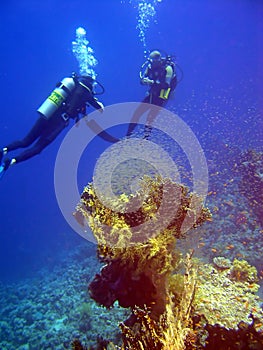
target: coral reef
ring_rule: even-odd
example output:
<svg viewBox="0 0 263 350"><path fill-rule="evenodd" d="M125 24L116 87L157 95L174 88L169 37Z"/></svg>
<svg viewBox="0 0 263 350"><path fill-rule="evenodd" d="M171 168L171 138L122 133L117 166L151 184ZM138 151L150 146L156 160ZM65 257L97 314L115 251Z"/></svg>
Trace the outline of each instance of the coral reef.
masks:
<svg viewBox="0 0 263 350"><path fill-rule="evenodd" d="M74 339L72 343L72 350L87 350L87 348L83 346L79 340L78 339Z"/></svg>
<svg viewBox="0 0 263 350"><path fill-rule="evenodd" d="M132 196L120 195L121 201L125 203L127 208L131 202L139 198L144 198L140 208L135 212L121 210L114 212L105 207L96 195L91 183L83 192L81 202L77 208L78 220L81 216L80 224L85 220L89 223L98 242L98 256L105 265L89 286L90 295L96 302L108 308L112 307L116 300L121 307L131 308L132 312L129 318L121 325L124 348L135 349L143 348L160 349L183 349L187 333L191 307L195 291L195 271L192 267L190 254L184 259L175 249L176 239L184 236L181 227L185 219L196 217L192 222L193 228L210 218L210 211L202 206L198 217L196 214L202 200L193 194L189 194L186 188L167 179L145 177L142 181L143 194ZM170 206L176 205L176 198L180 200L176 214L165 228L161 230L155 235L149 236L140 231L140 224L148 220L155 222L157 212L163 195L163 187L167 188L166 198ZM170 290L174 289L174 281L180 278L182 279L180 294L178 298ZM181 277L175 276L175 272L181 271ZM178 198L173 197L175 193L179 194ZM137 225L139 229L134 230Z"/></svg>
<svg viewBox="0 0 263 350"><path fill-rule="evenodd" d="M241 175L240 171L236 169L236 173L226 176L223 184L218 184L215 176L211 176L210 183L213 182L214 191L209 191L207 199L207 204L211 210L213 215L213 223L204 225L197 230L198 241L195 246L199 247L197 254L204 257L205 260L211 262L215 257L220 256L227 258L231 261L235 259L244 259L257 268L259 272L259 278L263 276L263 263L262 259L263 249L262 240L263 230L260 224L256 211L261 210L262 206L260 203L254 207L250 205L246 197L240 194L240 187ZM249 192L249 187L246 191ZM224 185L223 189L220 188Z"/></svg>
<svg viewBox="0 0 263 350"><path fill-rule="evenodd" d="M250 315L252 314L258 320L263 319L263 313L259 303L259 298L256 294L259 288L258 284L248 276L255 277L254 272L255 268L246 263L246 271L244 275L236 280L236 271L239 271L239 267L243 265L243 260L240 265L235 259L230 268L226 269L219 268L210 264L199 264L198 270L197 287L194 302L194 314L205 318L207 324L212 325L217 325L226 329L237 329L240 322L246 323L248 326L251 322ZM260 321L257 325L257 329L263 330L262 325L259 327Z"/></svg>
<svg viewBox="0 0 263 350"><path fill-rule="evenodd" d="M72 350L109 350L113 349L112 350L116 349L113 343L112 343L107 340L102 339L104 338L98 337L96 347L92 346L88 348L82 345L82 344L78 339L74 339L72 343Z"/></svg>
<svg viewBox="0 0 263 350"><path fill-rule="evenodd" d="M25 279L7 284L0 283L0 350L37 350L41 349L70 350L73 339L78 339L86 348L95 347L97 343L97 336L112 340L116 344L120 343L121 337L118 324L129 315L129 310L115 306L113 310L108 310L97 306L95 302L90 298L86 291L87 282L91 280L100 267L96 258L94 246L83 240L78 246L72 246L61 255L60 259L57 259L52 268L45 266L32 278Z"/></svg>
<svg viewBox="0 0 263 350"><path fill-rule="evenodd" d="M85 188L75 214L81 225L86 221L90 226L98 243L97 254L104 266L89 285L90 295L98 304L111 309L117 301L120 306L131 309L131 315L120 326L122 337L121 350L154 349L169 350L213 348L215 336L224 349L232 337L237 340L234 349L244 349L240 344L245 343L250 349L250 340L258 350L263 340L262 327L263 312L259 305L259 298L256 294L258 289L256 269L244 261L237 260L231 261L222 257L215 258L214 265L202 263L193 257L193 249L184 256L176 248L176 241L186 236L181 227L188 215L193 218L191 227L195 228L211 218L209 210L201 206L201 199L191 193L183 186L179 185L168 179L143 177L141 187L142 191L135 195L119 194L119 201L115 207L117 211L107 208L97 196L92 183ZM168 203L177 207L176 214L167 226L155 226L156 234L150 234L140 231L145 221L158 222L157 213L162 201L164 186L168 191ZM140 199L141 206L134 212L126 209ZM200 215L196 215L198 206Z"/></svg>

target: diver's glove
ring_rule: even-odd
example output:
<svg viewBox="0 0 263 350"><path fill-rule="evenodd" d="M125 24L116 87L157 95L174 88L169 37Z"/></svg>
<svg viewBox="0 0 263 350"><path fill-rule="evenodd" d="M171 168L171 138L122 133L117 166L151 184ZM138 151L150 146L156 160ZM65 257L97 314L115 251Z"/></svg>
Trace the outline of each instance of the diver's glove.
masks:
<svg viewBox="0 0 263 350"><path fill-rule="evenodd" d="M99 101L95 101L97 102L97 104L102 108L98 109L100 113L101 111L101 114L104 110L105 109L103 103Z"/></svg>
<svg viewBox="0 0 263 350"><path fill-rule="evenodd" d="M144 85L150 85L154 84L154 80L148 79L150 78L144 77L146 78L141 79L141 83Z"/></svg>

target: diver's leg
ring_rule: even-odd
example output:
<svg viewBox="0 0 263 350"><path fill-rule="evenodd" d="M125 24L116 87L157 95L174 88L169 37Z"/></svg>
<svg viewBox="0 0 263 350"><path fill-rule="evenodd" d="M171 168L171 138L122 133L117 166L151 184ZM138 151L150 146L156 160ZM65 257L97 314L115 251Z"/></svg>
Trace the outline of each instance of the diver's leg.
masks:
<svg viewBox="0 0 263 350"><path fill-rule="evenodd" d="M151 108L149 112L146 120L146 124L144 130L144 134L143 138L146 139L148 139L149 138L153 128L153 124L162 107L164 106L166 101L162 99L155 97L157 98L153 98L152 102L153 106L153 108Z"/></svg>
<svg viewBox="0 0 263 350"><path fill-rule="evenodd" d="M48 121L42 117L39 117L32 128L29 132L22 140L18 140L13 142L9 144L4 148L6 152L4 153L15 150L19 148L23 148L27 147L35 141L41 134L48 124Z"/></svg>
<svg viewBox="0 0 263 350"><path fill-rule="evenodd" d="M26 160L36 155L41 153L43 149L47 147L52 142L68 124L67 122L66 122L59 116L60 117L55 119L46 129L41 136L34 145L30 148L26 150L19 155L15 157L16 163L18 163Z"/></svg>
<svg viewBox="0 0 263 350"><path fill-rule="evenodd" d="M126 134L127 137L131 136L131 135L139 121L139 120L144 113L149 109L149 106L145 104L149 104L150 100L150 95L147 95L143 100L141 104L139 104L139 105L135 111L129 124L127 133Z"/></svg>
<svg viewBox="0 0 263 350"><path fill-rule="evenodd" d="M16 161L16 163L18 163L26 160L33 157L38 154L40 154L43 149L47 147L47 146L51 143L41 137L40 137L38 141L31 147L20 154L14 158Z"/></svg>

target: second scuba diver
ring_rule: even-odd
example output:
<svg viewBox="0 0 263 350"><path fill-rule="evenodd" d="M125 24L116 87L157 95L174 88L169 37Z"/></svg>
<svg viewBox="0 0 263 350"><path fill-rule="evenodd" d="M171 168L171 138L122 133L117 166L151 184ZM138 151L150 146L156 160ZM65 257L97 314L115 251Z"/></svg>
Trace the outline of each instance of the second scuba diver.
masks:
<svg viewBox="0 0 263 350"><path fill-rule="evenodd" d="M102 112L104 108L103 104L96 99L94 88L95 80L90 76L77 76L74 72L71 77L67 77L57 84L57 87L37 110L39 117L30 131L22 140L15 141L0 149L0 163L6 154L19 148L26 148L34 143L34 145L13 158L5 158L0 167L0 174L7 170L10 166L26 160L38 154L52 142L69 123L70 119L74 120L76 123L86 115L86 110L87 104Z"/></svg>
<svg viewBox="0 0 263 350"><path fill-rule="evenodd" d="M140 73L140 80L141 84L149 86L149 90L147 91L146 95L141 104L136 110L133 116L127 132L127 136L130 136L135 128L140 118L145 112L149 110L147 118L147 124L145 127L145 134L144 138L148 137L152 129L151 125L158 114L158 109L150 107L151 104L157 106L163 107L167 103L172 91L176 88L177 82L177 78L175 70L175 65L170 56L162 57L160 51L155 50L150 53L148 58L142 66L142 70Z"/></svg>

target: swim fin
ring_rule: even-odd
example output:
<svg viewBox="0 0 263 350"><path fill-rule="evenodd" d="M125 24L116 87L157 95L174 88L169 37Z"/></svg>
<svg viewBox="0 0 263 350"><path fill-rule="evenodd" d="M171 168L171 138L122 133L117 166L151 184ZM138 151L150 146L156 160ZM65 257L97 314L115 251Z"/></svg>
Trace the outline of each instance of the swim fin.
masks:
<svg viewBox="0 0 263 350"><path fill-rule="evenodd" d="M0 166L0 180L8 169L10 165L11 163L12 165L12 160L8 158L6 159L5 159L3 163Z"/></svg>
<svg viewBox="0 0 263 350"><path fill-rule="evenodd" d="M0 180L2 178L5 172L5 165L3 162L0 166Z"/></svg>

